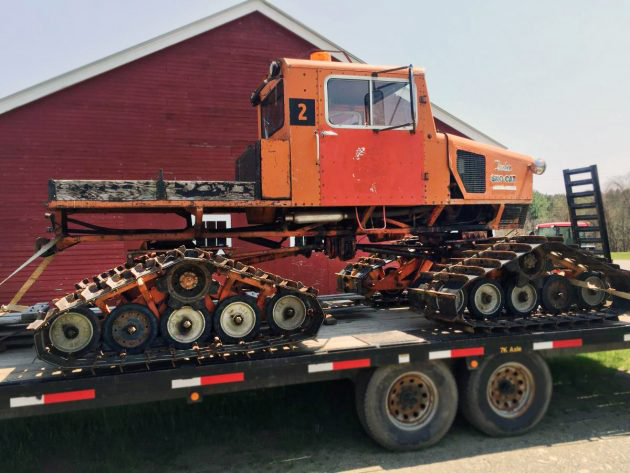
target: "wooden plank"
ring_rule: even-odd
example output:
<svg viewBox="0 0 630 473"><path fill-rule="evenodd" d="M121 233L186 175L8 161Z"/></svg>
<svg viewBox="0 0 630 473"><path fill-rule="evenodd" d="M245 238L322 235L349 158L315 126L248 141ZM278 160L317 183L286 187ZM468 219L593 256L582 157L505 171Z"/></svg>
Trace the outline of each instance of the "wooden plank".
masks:
<svg viewBox="0 0 630 473"><path fill-rule="evenodd" d="M231 201L242 200L254 200L255 196L255 184L252 182L236 181L164 181L166 190L166 200L212 200Z"/></svg>
<svg viewBox="0 0 630 473"><path fill-rule="evenodd" d="M50 200L67 201L148 201L157 199L157 192L156 181L146 180L127 181L119 180L50 180Z"/></svg>
<svg viewBox="0 0 630 473"><path fill-rule="evenodd" d="M52 180L49 183L49 201L86 201L109 202L160 201L166 200L183 201L205 200L218 201L254 200L255 186L253 182L228 181L176 181L142 180Z"/></svg>

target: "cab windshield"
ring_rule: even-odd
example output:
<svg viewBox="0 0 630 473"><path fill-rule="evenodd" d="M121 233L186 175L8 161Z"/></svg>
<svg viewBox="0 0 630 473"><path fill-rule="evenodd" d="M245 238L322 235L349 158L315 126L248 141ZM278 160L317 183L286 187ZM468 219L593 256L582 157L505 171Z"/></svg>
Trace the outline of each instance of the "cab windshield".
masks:
<svg viewBox="0 0 630 473"><path fill-rule="evenodd" d="M284 103L283 82L281 79L275 87L267 95L261 102L261 134L263 139L271 137L278 129L282 128L284 121Z"/></svg>

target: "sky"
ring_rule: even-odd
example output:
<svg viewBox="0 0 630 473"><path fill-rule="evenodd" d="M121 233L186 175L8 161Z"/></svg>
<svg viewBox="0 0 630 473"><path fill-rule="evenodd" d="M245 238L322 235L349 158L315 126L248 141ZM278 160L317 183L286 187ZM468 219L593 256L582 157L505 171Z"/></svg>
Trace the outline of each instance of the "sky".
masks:
<svg viewBox="0 0 630 473"><path fill-rule="evenodd" d="M534 180L535 189L548 193L563 192L562 169L597 164L603 185L618 177L630 174L630 146L625 144L630 120L630 0L527 0L428 1L418 0L319 0L315 1L271 0L274 5L370 64L411 64L425 68L431 101L514 150L546 160L548 171ZM0 98L236 4L237 0L54 0L0 0L2 19L0 30Z"/></svg>

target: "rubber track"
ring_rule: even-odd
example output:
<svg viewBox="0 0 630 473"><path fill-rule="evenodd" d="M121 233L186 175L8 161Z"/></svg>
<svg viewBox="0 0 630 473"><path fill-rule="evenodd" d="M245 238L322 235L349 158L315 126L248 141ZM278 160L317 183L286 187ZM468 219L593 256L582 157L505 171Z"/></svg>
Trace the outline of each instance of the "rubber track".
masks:
<svg viewBox="0 0 630 473"><path fill-rule="evenodd" d="M188 249L184 247L161 254L139 257L133 265L119 266L90 279L85 279L75 285L75 291L56 301L44 320L35 333L35 345L38 356L45 361L60 367L69 368L91 368L102 366L141 364L168 361L173 362L183 358L201 359L212 357L222 358L234 354L244 354L248 356L290 349L293 344L315 337L324 319L324 313L317 299L317 290L302 284L210 252L197 249ZM168 269L184 261L189 261L208 265L212 271L222 275L233 276L241 283L247 285L247 279L252 280L264 285L272 285L277 292L299 294L306 300L311 320L299 334L280 336L261 335L253 341L229 345L224 345L218 339L190 349L150 348L138 355L128 355L121 353L100 351L86 354L81 358L64 357L56 354L46 346L44 332L51 318L60 312L65 312L78 307L93 307L96 300L122 289L128 290L138 286L138 279L165 275Z"/></svg>

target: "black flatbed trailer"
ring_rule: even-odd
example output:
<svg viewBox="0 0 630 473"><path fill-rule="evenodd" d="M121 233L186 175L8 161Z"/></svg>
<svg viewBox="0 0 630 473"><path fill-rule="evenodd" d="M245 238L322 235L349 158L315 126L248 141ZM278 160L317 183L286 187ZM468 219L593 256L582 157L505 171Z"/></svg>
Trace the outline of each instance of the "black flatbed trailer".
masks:
<svg viewBox="0 0 630 473"><path fill-rule="evenodd" d="M384 446L391 448L414 448L434 443L447 431L432 432L429 438L409 440L405 422L392 421L394 430L400 430L402 437L388 440L387 432L379 434L379 418L369 418L372 405L369 389L378 393L379 386L368 388L377 371L404 380L405 371L421 373L413 384L416 396L425 396L426 392L418 389L425 373L435 384L433 396L439 400L442 411L451 403L443 394L458 390L453 383L441 386L440 376L431 378L430 370L438 364L455 373L462 388L460 372L483 371L486 361L495 360L527 365L527 360L543 356L630 348L630 314L584 323L544 329L529 333L470 333L436 324L405 308L378 309L359 305L352 305L346 308L336 309L337 325L322 327L317 338L259 359L244 356L228 359L183 360L178 362L92 369L61 370L37 359L33 348L22 348L0 354L0 418L6 419L112 406L117 406L180 398L195 403L211 394L345 378L355 379L359 390L359 416L368 433ZM390 402L402 400L391 396L392 383L382 397ZM521 426L504 434L518 433ZM460 403L467 402L460 391ZM545 389L535 388L536 396ZM439 410L432 414L439 421ZM497 434L478 425L481 429L492 434ZM543 399L545 403L541 418L549 399Z"/></svg>

